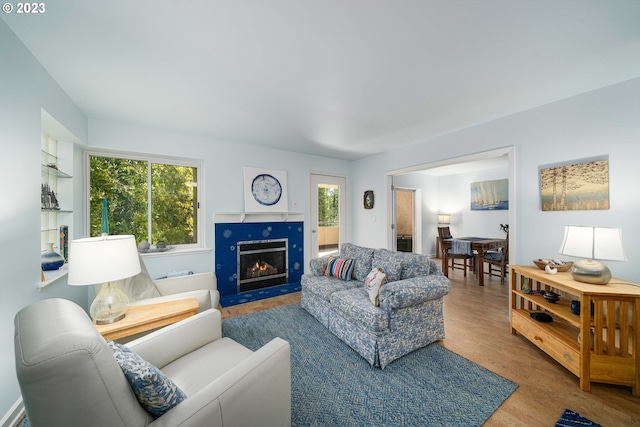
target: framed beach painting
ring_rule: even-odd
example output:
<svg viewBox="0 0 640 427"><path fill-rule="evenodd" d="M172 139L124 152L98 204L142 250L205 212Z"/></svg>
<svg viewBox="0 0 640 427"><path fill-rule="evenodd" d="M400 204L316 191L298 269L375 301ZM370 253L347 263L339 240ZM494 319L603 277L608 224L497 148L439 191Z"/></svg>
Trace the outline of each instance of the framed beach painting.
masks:
<svg viewBox="0 0 640 427"><path fill-rule="evenodd" d="M245 212L250 213L268 212L283 213L288 211L287 188L287 172L283 171L248 167L244 167L244 180Z"/></svg>
<svg viewBox="0 0 640 427"><path fill-rule="evenodd" d="M539 173L541 208L544 211L593 210L609 210L609 166L608 155L582 159L547 165L539 166Z"/></svg>
<svg viewBox="0 0 640 427"><path fill-rule="evenodd" d="M508 199L508 179L474 182L470 184L471 198L470 206L471 210L508 210L509 206Z"/></svg>

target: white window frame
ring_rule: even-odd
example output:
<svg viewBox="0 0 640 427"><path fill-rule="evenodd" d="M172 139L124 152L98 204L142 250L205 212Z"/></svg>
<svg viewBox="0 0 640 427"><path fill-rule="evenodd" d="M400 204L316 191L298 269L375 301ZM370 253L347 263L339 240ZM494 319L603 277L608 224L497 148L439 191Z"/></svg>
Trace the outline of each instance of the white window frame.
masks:
<svg viewBox="0 0 640 427"><path fill-rule="evenodd" d="M202 160L147 154L118 151L104 150L87 150L84 152L83 165L83 176L84 190L83 201L84 223L84 232L85 236L90 236L90 156L97 156L126 159L179 166L191 167L195 167L197 171L197 196L198 200L197 215L198 226L196 235L197 241L195 244L187 244L177 245L171 250L164 252L154 252L140 254L143 256L154 256L171 255L179 253L197 251L206 249L205 244L205 230L206 226L205 221L204 197L205 193L204 186L204 163ZM149 185L148 196L151 201L151 186ZM151 204L148 207L148 214L150 220ZM147 227L151 228L151 222Z"/></svg>

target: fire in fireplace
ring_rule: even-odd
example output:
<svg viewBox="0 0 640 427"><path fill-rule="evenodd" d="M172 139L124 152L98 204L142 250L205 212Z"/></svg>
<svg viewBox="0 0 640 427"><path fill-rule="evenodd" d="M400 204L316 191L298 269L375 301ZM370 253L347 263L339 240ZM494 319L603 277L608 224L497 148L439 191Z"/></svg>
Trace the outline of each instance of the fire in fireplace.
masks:
<svg viewBox="0 0 640 427"><path fill-rule="evenodd" d="M277 269L266 262L261 260L257 260L255 264L247 269L245 276L249 278L254 278L264 276L277 274Z"/></svg>
<svg viewBox="0 0 640 427"><path fill-rule="evenodd" d="M286 284L288 277L288 259L287 255L288 239L283 239L237 242L238 264L238 292L244 292L279 285Z"/></svg>

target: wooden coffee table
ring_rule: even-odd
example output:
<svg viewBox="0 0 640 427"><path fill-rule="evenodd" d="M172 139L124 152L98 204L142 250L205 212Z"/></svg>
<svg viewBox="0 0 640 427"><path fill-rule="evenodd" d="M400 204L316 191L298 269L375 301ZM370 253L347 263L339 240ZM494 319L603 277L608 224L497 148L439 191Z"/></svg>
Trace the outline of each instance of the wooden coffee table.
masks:
<svg viewBox="0 0 640 427"><path fill-rule="evenodd" d="M112 324L101 325L93 324L103 337L114 340L159 328L179 321L189 317L195 315L199 308L199 304L195 298L188 298L153 304L129 307L125 318Z"/></svg>

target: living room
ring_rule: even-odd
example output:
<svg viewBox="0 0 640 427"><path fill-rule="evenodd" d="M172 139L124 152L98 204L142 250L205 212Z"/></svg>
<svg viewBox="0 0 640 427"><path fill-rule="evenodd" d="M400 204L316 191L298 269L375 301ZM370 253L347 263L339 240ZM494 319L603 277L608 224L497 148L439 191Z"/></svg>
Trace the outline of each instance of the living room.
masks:
<svg viewBox="0 0 640 427"><path fill-rule="evenodd" d="M65 82L58 81L10 27L19 24L16 15L5 15L0 22L0 74L4 86L0 100L0 139L5 150L0 169L5 184L0 215L2 227L0 253L5 272L0 301L0 372L4 380L0 393L0 414L9 413L20 394L15 374L13 343L15 313L26 305L47 298L59 297L69 299L87 309L90 297L86 288L68 286L63 278L40 290L39 215L37 189L40 184L40 136L43 110L63 126L77 141L73 154L74 238L84 237L82 161L85 149L103 149L201 160L205 166L204 219L204 250L189 255L166 255L144 258L152 277L160 277L173 270L212 271L215 264L213 245L213 213L244 211L243 168L249 166L287 171L290 211L309 215L309 171L346 176L348 180L348 207L349 241L372 248L389 247L387 221L390 195L388 187L389 175L419 167L432 167L481 157L487 153L499 152L508 156L509 210L512 264L531 264L532 259L557 256L565 225L591 225L622 228L627 262L608 262L614 277L640 283L640 274L634 264L640 259L640 247L632 242L639 233L640 198L636 187L640 177L636 162L640 155L640 42L637 2L606 3L612 15L580 35L591 37L580 44L594 44L607 35L610 44L591 51L593 62L581 56L573 68L559 68L555 98L536 98L539 91L533 82L522 80L512 108L487 119L467 122L465 127L449 128L404 127L379 137L384 150L340 156L327 147L324 155L270 147L161 126L94 115L91 109L71 97ZM539 166L607 155L609 161L610 209L547 213L540 208ZM434 215L424 219L423 229L435 233L439 208L436 201L429 209ZM372 209L362 209L362 194L373 189L377 201ZM565 67L574 50L570 44L556 60ZM575 1L566 7L579 15L582 7ZM305 255L309 252L309 227L305 229ZM186 104L175 108L175 114L181 114ZM533 58L545 52L525 52ZM579 18L572 25L584 29ZM548 39L549 50L558 40ZM609 18L613 29L603 28ZM150 87L148 91L162 92L162 88ZM53 5L47 3L49 13L54 15ZM213 113L193 111L206 116Z"/></svg>

